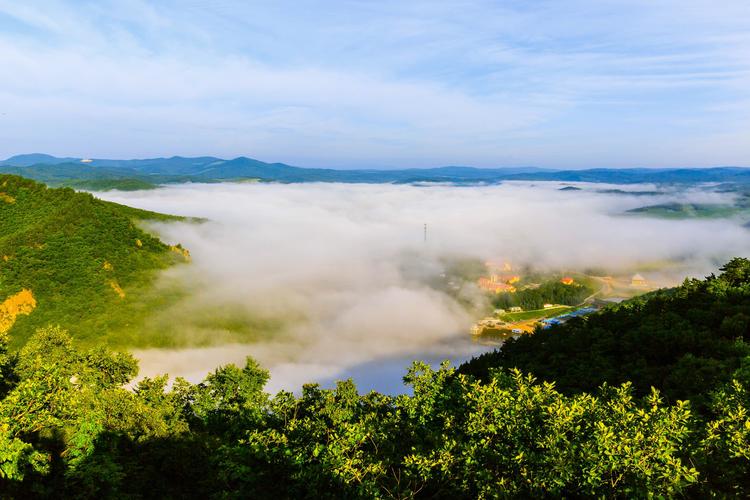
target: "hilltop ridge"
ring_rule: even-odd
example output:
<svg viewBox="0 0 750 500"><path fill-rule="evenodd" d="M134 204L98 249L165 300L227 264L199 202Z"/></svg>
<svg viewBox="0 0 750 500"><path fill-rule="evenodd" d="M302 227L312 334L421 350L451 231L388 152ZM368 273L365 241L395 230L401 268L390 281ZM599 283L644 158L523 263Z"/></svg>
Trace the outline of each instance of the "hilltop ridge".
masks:
<svg viewBox="0 0 750 500"><path fill-rule="evenodd" d="M14 156L0 162L0 172L24 176L55 185L65 185L87 189L147 189L158 184L186 182L216 182L249 179L270 182L298 183L311 182L372 183L443 183L466 184L495 183L506 181L558 181L633 184L633 183L682 184L703 182L750 183L750 169L738 167L684 168L634 168L624 169L602 168L579 170L542 169L535 167L479 168L463 166L451 166L386 170L370 169L357 169L345 170L326 168L304 168L276 162L270 163L243 156L232 159L224 159L212 156L192 157L180 157L122 160L115 159L59 158L44 154L35 153Z"/></svg>

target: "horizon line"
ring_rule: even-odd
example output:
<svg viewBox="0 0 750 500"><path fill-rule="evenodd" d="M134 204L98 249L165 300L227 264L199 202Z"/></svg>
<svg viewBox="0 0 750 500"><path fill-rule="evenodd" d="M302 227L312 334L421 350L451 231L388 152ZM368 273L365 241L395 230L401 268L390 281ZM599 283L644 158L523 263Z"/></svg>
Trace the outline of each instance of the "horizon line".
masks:
<svg viewBox="0 0 750 500"><path fill-rule="evenodd" d="M674 166L670 167L652 166L638 166L616 167L608 166L586 167L568 167L564 168L542 167L533 165L503 166L493 166L487 167L467 165L443 165L420 167L406 167L392 166L343 168L315 166L303 166L295 165L281 161L268 161L244 155L228 158L211 155L204 155L188 156L176 154L169 156L157 156L134 158L95 157L81 156L58 156L46 153L35 152L14 154L0 161L0 164L11 161L15 158L20 157L40 155L60 160L69 160L81 163L85 160L93 161L137 161L210 158L226 162L243 159L255 161L270 165L283 165L289 167L310 170L361 171L426 170L453 168L461 168L481 170L535 169L541 171L553 172L576 171L607 170L698 170L721 169L750 169L750 166L728 165L694 166ZM46 163L40 162L33 165L41 165Z"/></svg>

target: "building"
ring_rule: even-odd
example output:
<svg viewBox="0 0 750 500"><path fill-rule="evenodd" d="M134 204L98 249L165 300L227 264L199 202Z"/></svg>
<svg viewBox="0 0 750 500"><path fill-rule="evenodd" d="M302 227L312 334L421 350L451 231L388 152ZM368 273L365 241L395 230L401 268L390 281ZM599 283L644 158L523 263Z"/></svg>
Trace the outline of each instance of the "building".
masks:
<svg viewBox="0 0 750 500"><path fill-rule="evenodd" d="M516 275L509 275L505 274L507 275L492 275L496 280L509 284L514 284L520 281L520 276Z"/></svg>
<svg viewBox="0 0 750 500"><path fill-rule="evenodd" d="M523 310L521 307L517 306L512 306L514 307L510 307L509 310L511 313L522 312Z"/></svg>
<svg viewBox="0 0 750 500"><path fill-rule="evenodd" d="M553 304L543 304L543 309L550 309L555 307L555 305Z"/></svg>
<svg viewBox="0 0 750 500"><path fill-rule="evenodd" d="M519 282L521 278L517 275L507 274L503 274L491 273L488 279L494 283L500 283L513 284Z"/></svg>
<svg viewBox="0 0 750 500"><path fill-rule="evenodd" d="M499 319L491 318L486 318L479 321L472 326L471 331L472 335L479 335L483 333L485 329L492 329L497 330L501 329L505 327L505 323Z"/></svg>
<svg viewBox="0 0 750 500"><path fill-rule="evenodd" d="M491 261L486 261L485 265L491 273L500 272L508 272L512 271L512 266L510 262L501 260L495 260Z"/></svg>
<svg viewBox="0 0 750 500"><path fill-rule="evenodd" d="M477 285L483 290L495 293L512 293L516 291L515 287L506 283L494 280L490 277L482 277L478 279Z"/></svg>
<svg viewBox="0 0 750 500"><path fill-rule="evenodd" d="M480 288L484 290L496 293L512 293L516 291L516 288L512 285L520 281L520 276L509 274L498 274L494 272L488 276L479 278L477 283Z"/></svg>
<svg viewBox="0 0 750 500"><path fill-rule="evenodd" d="M648 283L646 279L640 274L635 274L631 279L631 286L634 287L648 287Z"/></svg>

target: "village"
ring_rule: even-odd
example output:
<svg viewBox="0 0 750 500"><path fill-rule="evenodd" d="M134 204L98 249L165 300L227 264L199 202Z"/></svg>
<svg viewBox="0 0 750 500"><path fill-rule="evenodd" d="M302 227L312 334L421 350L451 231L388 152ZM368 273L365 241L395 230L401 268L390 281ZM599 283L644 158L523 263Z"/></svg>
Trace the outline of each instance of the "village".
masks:
<svg viewBox="0 0 750 500"><path fill-rule="evenodd" d="M574 318L590 314L606 306L654 289L648 281L641 273L624 276L596 276L577 273L556 278L560 284L569 287L577 286L577 280L583 280L595 287L592 293L576 304L544 303L541 308L525 309L518 305L505 308L495 308L491 315L476 322L471 328L471 334L477 338L501 340L505 338L533 332L536 328L549 328L554 325L562 324ZM487 271L487 276L482 276L475 282L478 288L489 295L506 294L515 294L520 291L539 288L541 283L528 282L521 273L515 272L511 263L507 261L489 261L484 263Z"/></svg>

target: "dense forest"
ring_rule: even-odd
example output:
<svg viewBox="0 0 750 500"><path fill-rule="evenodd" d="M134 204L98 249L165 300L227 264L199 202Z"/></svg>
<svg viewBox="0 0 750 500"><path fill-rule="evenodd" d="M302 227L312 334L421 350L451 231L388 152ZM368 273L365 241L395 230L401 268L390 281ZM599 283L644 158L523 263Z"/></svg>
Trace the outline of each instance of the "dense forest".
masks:
<svg viewBox="0 0 750 500"><path fill-rule="evenodd" d="M514 306L519 306L526 310L540 309L546 304L578 305L593 293L594 289L586 282L574 282L570 284L564 284L558 279L544 281L536 288L522 288L512 293L499 293L493 299L493 304L496 308L507 309Z"/></svg>
<svg viewBox="0 0 750 500"><path fill-rule="evenodd" d="M604 382L615 385L630 381L638 396L646 395L654 385L671 401L689 399L695 404L706 405L711 390L728 382L738 369L750 370L750 344L750 269L745 259L736 259L723 266L721 276L711 276L704 280L688 279L680 287L652 292L609 307L596 314L571 320L567 323L510 340L500 349L477 358L461 367L461 373L487 378L490 369L498 367L516 367L556 384L556 388L568 394L594 390Z"/></svg>
<svg viewBox="0 0 750 500"><path fill-rule="evenodd" d="M736 259L724 266L722 274L636 299L583 319L521 338L495 354L477 359L458 370L445 365L437 370L416 362L404 377L413 393L394 397L375 393L359 394L352 381L342 381L332 391L308 384L299 396L284 391L272 396L263 390L269 374L249 358L245 367L223 366L196 385L177 379L169 389L166 377L142 380L129 390L125 385L138 371L133 357L101 347L82 349L60 328L41 328L20 351L10 351L3 335L0 362L0 492L4 497L189 498L477 498L565 496L634 497L657 496L747 496L750 492L750 357L747 348L750 301L750 260Z"/></svg>
<svg viewBox="0 0 750 500"><path fill-rule="evenodd" d="M352 381L341 381L333 390L307 384L299 394L264 392L269 373L250 358L244 366L221 366L196 385L166 376L136 381L137 362L130 354L105 348L116 325L128 320L136 333L140 302L156 271L188 256L181 248L168 246L138 228L138 220L171 218L112 204L69 189L52 189L14 176L0 176L0 498L422 498L718 496L750 496L750 260L737 258L724 265L720 274L632 299L589 316L512 340L499 349L456 368L414 363L404 377L410 393L393 397L377 393L360 394ZM554 281L535 289L546 302L578 301L591 290Z"/></svg>
<svg viewBox="0 0 750 500"><path fill-rule="evenodd" d="M493 183L504 181L551 181L620 184L638 184L651 183L659 185L675 184L694 185L705 183L722 183L745 188L750 182L750 169L731 167L703 168L641 168L619 169L601 168L581 170L542 170L534 167L478 168L456 166L414 169L376 170L303 168L279 163L268 163L245 157L226 159L214 157L179 157L126 160L88 158L86 163L81 163L81 158L59 158L44 154L32 153L0 160L0 172L21 175L45 182L78 182L95 179L139 179L148 182L212 182L250 178L276 182L410 183L425 182L447 182L457 184Z"/></svg>
<svg viewBox="0 0 750 500"><path fill-rule="evenodd" d="M157 187L157 183L170 179L157 176L140 175L127 169L109 168L104 167L98 168L92 168L86 164L76 163L61 163L59 164L44 164L25 166L0 166L0 174L8 174L20 176L40 182L52 187L68 187L87 190L104 191L115 189L126 190L153 189Z"/></svg>
<svg viewBox="0 0 750 500"><path fill-rule="evenodd" d="M119 330L136 328L145 308L143 290L148 289L158 270L185 259L181 248L168 246L138 227L137 222L143 220L172 220L177 218L131 208L100 200L87 193L76 192L68 188L51 188L16 176L0 175L0 312L5 307L6 327L11 323L6 319L12 316L13 331L12 344L19 347L38 328L51 324L58 324L68 329L75 338L99 342ZM29 308L34 308L33 314L28 314ZM123 343L111 337L113 343Z"/></svg>

